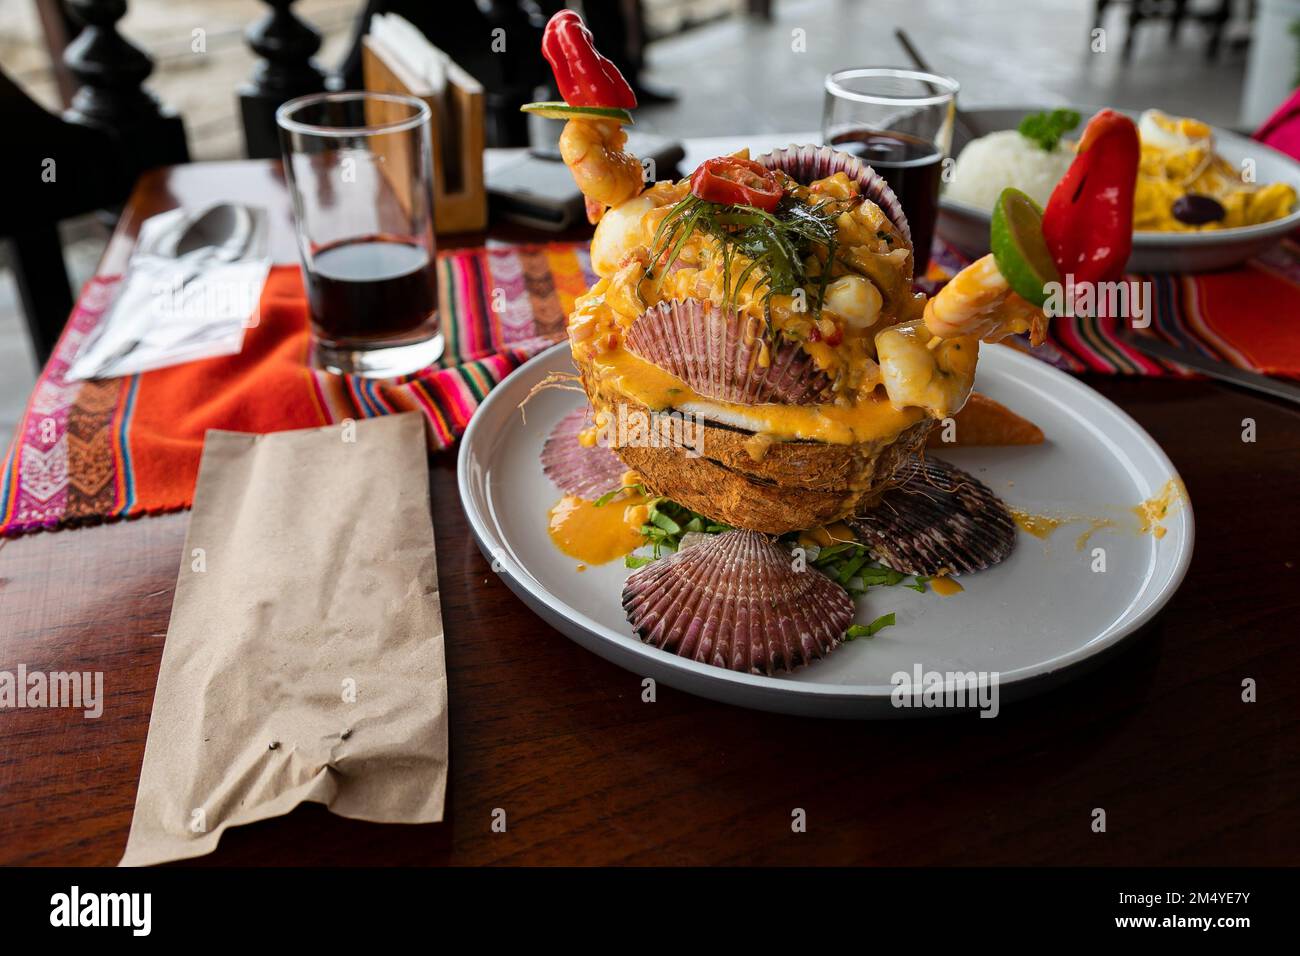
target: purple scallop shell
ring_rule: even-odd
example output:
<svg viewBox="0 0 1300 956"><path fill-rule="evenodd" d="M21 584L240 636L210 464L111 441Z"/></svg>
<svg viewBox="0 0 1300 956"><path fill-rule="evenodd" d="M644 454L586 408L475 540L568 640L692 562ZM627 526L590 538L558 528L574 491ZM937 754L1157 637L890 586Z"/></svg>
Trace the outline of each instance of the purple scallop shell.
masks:
<svg viewBox="0 0 1300 956"><path fill-rule="evenodd" d="M842 171L859 183L863 195L880 207L911 248L912 244L911 232L901 204L887 182L870 166L857 158L828 146L793 145L777 149L758 157L756 161L767 168L781 170L800 183L805 185Z"/></svg>
<svg viewBox="0 0 1300 956"><path fill-rule="evenodd" d="M626 347L636 355L683 380L700 396L745 405L772 403L788 405L817 405L831 384L830 379L818 369L810 356L795 344L779 339L768 347L769 359L766 367L759 364L762 324L755 318L694 299L662 301L639 316L626 334Z"/></svg>
<svg viewBox="0 0 1300 956"><path fill-rule="evenodd" d="M885 492L876 506L850 520L850 525L875 559L900 572L925 575L973 573L999 563L1013 551L1018 530L1008 509L987 486L971 475L943 461L928 456L905 463L893 477L902 483Z"/></svg>
<svg viewBox="0 0 1300 956"><path fill-rule="evenodd" d="M545 475L564 492L588 500L593 500L622 486L622 477L629 469L610 448L600 445L586 447L579 443L578 434L592 424L593 411L585 405L564 416L554 428L543 446L541 461Z"/></svg>
<svg viewBox="0 0 1300 956"><path fill-rule="evenodd" d="M762 533L734 529L644 566L629 577L622 592L622 604L642 641L682 657L741 672L768 674L794 668L822 657L838 646L854 617L854 605L846 590L815 569L794 570L791 555Z"/></svg>

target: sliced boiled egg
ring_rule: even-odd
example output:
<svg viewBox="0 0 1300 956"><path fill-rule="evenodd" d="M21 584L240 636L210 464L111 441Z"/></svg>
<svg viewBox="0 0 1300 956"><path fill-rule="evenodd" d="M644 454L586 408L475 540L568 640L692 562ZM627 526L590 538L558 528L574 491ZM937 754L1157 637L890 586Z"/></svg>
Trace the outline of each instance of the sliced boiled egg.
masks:
<svg viewBox="0 0 1300 956"><path fill-rule="evenodd" d="M1149 109L1142 113L1138 124L1140 136L1143 143L1161 150L1180 153L1195 149L1213 150L1213 132L1207 124L1192 118L1171 116L1155 109Z"/></svg>

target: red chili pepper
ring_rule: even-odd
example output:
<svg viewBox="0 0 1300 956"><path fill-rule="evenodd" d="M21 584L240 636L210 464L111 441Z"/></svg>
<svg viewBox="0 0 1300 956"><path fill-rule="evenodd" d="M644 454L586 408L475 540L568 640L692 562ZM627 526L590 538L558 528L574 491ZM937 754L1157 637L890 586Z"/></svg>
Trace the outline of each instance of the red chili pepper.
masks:
<svg viewBox="0 0 1300 956"><path fill-rule="evenodd" d="M1062 275L1073 274L1075 282L1113 281L1121 277L1132 248L1134 194L1140 151L1137 127L1128 117L1106 108L1091 118L1083 133L1072 164L1051 195L1043 215L1042 230L1050 253Z"/></svg>
<svg viewBox="0 0 1300 956"><path fill-rule="evenodd" d="M751 206L770 212L776 207L782 196L783 190L774 172L753 161L734 157L717 157L706 161L697 168L690 180L690 191L699 198L713 203Z"/></svg>
<svg viewBox="0 0 1300 956"><path fill-rule="evenodd" d="M636 108L637 101L631 87L615 65L595 49L592 35L578 14L569 10L562 10L551 18L545 28L542 41L542 53L552 68L562 99L571 106Z"/></svg>

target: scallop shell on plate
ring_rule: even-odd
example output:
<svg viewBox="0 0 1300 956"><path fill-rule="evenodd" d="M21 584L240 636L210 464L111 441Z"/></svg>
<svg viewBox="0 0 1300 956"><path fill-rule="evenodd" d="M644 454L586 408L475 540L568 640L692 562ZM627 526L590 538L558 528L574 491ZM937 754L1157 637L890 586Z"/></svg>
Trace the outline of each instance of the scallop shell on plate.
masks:
<svg viewBox="0 0 1300 956"><path fill-rule="evenodd" d="M764 345L762 321L754 317L707 301L674 299L657 304L638 317L627 332L626 347L634 354L685 381L699 396L744 405L771 403L790 405L812 405L824 400L832 383L808 355L794 343L779 339L772 345Z"/></svg>
<svg viewBox="0 0 1300 956"><path fill-rule="evenodd" d="M885 492L874 507L850 520L849 525L875 559L900 572L924 575L971 573L991 567L1008 557L1016 544L1017 529L1009 510L988 486L966 472L946 462L928 456L913 458L894 475L897 485Z"/></svg>
<svg viewBox="0 0 1300 956"><path fill-rule="evenodd" d="M581 432L592 426L595 412L584 404L561 418L544 443L541 455L541 463L545 475L566 494L592 500L621 487L623 475L628 471L627 466L610 448L600 445L584 445L580 439Z"/></svg>
<svg viewBox="0 0 1300 956"><path fill-rule="evenodd" d="M765 674L791 670L822 657L838 646L853 619L854 604L845 590L815 569L795 570L790 554L762 533L734 529L644 566L629 577L622 592L622 604L642 641L683 657L736 671Z"/></svg>
<svg viewBox="0 0 1300 956"><path fill-rule="evenodd" d="M768 168L784 172L797 182L806 185L841 172L859 184L862 195L874 202L882 210L911 248L912 244L911 232L900 201L883 177L862 160L828 146L792 145L771 151L756 158L756 162Z"/></svg>

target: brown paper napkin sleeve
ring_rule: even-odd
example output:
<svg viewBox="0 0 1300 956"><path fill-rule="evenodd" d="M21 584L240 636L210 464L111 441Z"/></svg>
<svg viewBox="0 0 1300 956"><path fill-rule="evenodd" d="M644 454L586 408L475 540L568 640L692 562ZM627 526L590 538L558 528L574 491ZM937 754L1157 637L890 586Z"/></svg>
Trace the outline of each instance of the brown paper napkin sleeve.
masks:
<svg viewBox="0 0 1300 956"><path fill-rule="evenodd" d="M418 414L401 414L318 429L259 435L208 431L155 696L132 824L122 865L152 864L211 853L226 828L282 815L304 801L320 802L342 816L377 822L424 823L442 819L447 771L446 677L423 424Z"/></svg>

